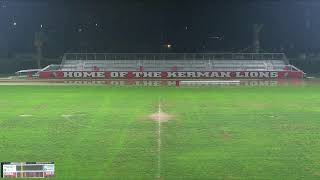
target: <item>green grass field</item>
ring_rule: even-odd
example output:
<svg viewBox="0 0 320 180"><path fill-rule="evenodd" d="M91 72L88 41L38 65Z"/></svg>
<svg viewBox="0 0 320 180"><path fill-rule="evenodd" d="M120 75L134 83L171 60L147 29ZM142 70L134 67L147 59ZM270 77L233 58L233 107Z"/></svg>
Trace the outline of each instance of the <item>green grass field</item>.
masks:
<svg viewBox="0 0 320 180"><path fill-rule="evenodd" d="M300 87L226 87L204 88L154 88L87 86L0 86L0 161L54 161L56 165L56 179L156 179L160 173L162 179L320 179L320 86L312 85ZM159 98L162 111L172 115L172 120L161 123L161 135L160 172L158 165L158 123L148 119L149 115L158 112Z"/></svg>

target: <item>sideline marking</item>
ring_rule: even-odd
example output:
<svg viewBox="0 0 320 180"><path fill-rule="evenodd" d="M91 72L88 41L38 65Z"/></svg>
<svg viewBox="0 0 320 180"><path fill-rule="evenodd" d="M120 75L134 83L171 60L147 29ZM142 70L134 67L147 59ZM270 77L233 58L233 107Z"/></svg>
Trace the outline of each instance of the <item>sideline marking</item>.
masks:
<svg viewBox="0 0 320 180"><path fill-rule="evenodd" d="M160 117L161 111L161 105L160 98L159 96L158 105L158 174L157 178L159 178L160 180L161 176L161 115Z"/></svg>
<svg viewBox="0 0 320 180"><path fill-rule="evenodd" d="M18 116L22 117L32 117L32 115L26 114L22 114Z"/></svg>

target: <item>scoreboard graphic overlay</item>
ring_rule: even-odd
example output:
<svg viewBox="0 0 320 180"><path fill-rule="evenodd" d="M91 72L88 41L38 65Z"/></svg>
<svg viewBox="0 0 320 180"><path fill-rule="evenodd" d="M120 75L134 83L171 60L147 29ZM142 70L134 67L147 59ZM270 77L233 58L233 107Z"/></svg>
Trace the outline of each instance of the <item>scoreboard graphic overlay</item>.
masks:
<svg viewBox="0 0 320 180"><path fill-rule="evenodd" d="M55 170L55 166L54 162L2 162L1 165L1 178L46 178L53 177L54 175Z"/></svg>

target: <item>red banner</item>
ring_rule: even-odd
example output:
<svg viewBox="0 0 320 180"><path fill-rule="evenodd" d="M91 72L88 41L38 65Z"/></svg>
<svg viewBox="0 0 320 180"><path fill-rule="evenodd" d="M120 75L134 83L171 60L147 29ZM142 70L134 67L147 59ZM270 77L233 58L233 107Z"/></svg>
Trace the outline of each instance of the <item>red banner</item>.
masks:
<svg viewBox="0 0 320 180"><path fill-rule="evenodd" d="M216 71L186 72L173 71L163 72L128 72L120 71L122 72L94 71L43 71L39 73L39 77L45 79L213 79L217 78L234 79L242 78L245 79L275 79L298 78L303 78L304 73L299 71Z"/></svg>

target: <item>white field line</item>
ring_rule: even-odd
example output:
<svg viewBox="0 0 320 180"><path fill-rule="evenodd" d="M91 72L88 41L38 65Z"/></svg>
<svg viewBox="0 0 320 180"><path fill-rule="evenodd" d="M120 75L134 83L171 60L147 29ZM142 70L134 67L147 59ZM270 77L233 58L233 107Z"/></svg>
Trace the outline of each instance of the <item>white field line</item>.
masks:
<svg viewBox="0 0 320 180"><path fill-rule="evenodd" d="M161 104L160 99L159 97L158 110L158 176L157 176L160 180L161 176Z"/></svg>
<svg viewBox="0 0 320 180"><path fill-rule="evenodd" d="M22 114L18 116L22 117L32 117L32 115L28 114Z"/></svg>
<svg viewBox="0 0 320 180"><path fill-rule="evenodd" d="M62 114L61 117L68 118L72 117L74 115L66 114Z"/></svg>

